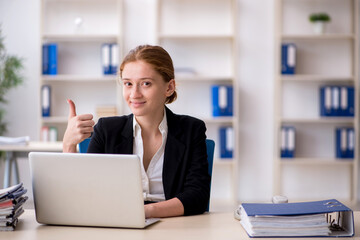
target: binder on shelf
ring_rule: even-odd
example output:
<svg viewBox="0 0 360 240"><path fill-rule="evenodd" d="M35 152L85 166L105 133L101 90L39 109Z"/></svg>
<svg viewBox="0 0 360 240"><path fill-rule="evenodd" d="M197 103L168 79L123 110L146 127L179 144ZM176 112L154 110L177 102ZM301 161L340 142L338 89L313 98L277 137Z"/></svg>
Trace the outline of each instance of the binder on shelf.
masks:
<svg viewBox="0 0 360 240"><path fill-rule="evenodd" d="M111 44L110 48L111 50L110 58L111 56L110 65L110 70L111 74L116 74L118 70L119 60L119 49L118 44Z"/></svg>
<svg viewBox="0 0 360 240"><path fill-rule="evenodd" d="M48 44L43 44L42 53L42 63L43 61L42 68L42 73L45 74L51 75L55 75L57 74L58 56L58 48L56 43L46 43Z"/></svg>
<svg viewBox="0 0 360 240"><path fill-rule="evenodd" d="M102 44L102 51L101 49L102 55L102 62L103 74L106 75L111 74L110 57L110 44L106 43Z"/></svg>
<svg viewBox="0 0 360 240"><path fill-rule="evenodd" d="M42 73L43 75L48 74L49 74L49 61L48 46L47 44L43 44L42 49Z"/></svg>
<svg viewBox="0 0 360 240"><path fill-rule="evenodd" d="M347 131L347 138L348 136L347 143L347 156L348 158L352 158L353 160L354 156L355 139L355 137L354 128L349 128Z"/></svg>
<svg viewBox="0 0 360 240"><path fill-rule="evenodd" d="M320 88L320 115L323 116L332 116L332 107L331 109L332 103L332 91L330 86L324 86Z"/></svg>
<svg viewBox="0 0 360 240"><path fill-rule="evenodd" d="M296 66L296 45L293 43L284 43L282 44L281 55L281 73L284 74L295 74Z"/></svg>
<svg viewBox="0 0 360 240"><path fill-rule="evenodd" d="M339 237L347 237L354 236L354 219L352 210L340 202L335 199L330 199L321 201L286 203L242 203L236 211L240 214L241 219L240 223L250 237L314 237L318 236Z"/></svg>
<svg viewBox="0 0 360 240"><path fill-rule="evenodd" d="M233 127L221 127L219 128L220 142L220 157L223 158L231 158L233 157L234 141L234 136Z"/></svg>
<svg viewBox="0 0 360 240"><path fill-rule="evenodd" d="M354 117L354 87L340 86L322 86L320 89L320 116L327 117L331 116L332 117Z"/></svg>
<svg viewBox="0 0 360 240"><path fill-rule="evenodd" d="M48 137L49 135L48 140L51 142L56 142L58 138L58 132L57 128L52 126L53 127L49 127L48 132Z"/></svg>
<svg viewBox="0 0 360 240"><path fill-rule="evenodd" d="M344 127L338 127L335 134L336 136L335 146L336 152L336 158L341 158L350 159L354 158L354 151L355 141L354 128Z"/></svg>
<svg viewBox="0 0 360 240"><path fill-rule="evenodd" d="M354 117L354 87L349 87L343 86L340 91L341 101L340 99L341 107L341 116L350 117Z"/></svg>
<svg viewBox="0 0 360 240"><path fill-rule="evenodd" d="M51 86L49 85L43 85L41 89L41 98L42 116L45 117L50 117L51 115Z"/></svg>
<svg viewBox="0 0 360 240"><path fill-rule="evenodd" d="M42 126L40 136L42 142L48 142L50 137L48 136L50 135L49 132L49 127L47 126Z"/></svg>
<svg viewBox="0 0 360 240"><path fill-rule="evenodd" d="M341 116L340 111L340 88L336 86L334 86L330 89L332 89L332 102L331 106L332 110L332 116Z"/></svg>
<svg viewBox="0 0 360 240"><path fill-rule="evenodd" d="M280 150L281 158L293 158L295 155L295 127L289 126L284 126L282 127L281 128L281 148Z"/></svg>
<svg viewBox="0 0 360 240"><path fill-rule="evenodd" d="M219 85L215 85L213 86L212 87L212 97L213 115L214 117L221 116L232 116L233 114L233 87L231 86Z"/></svg>

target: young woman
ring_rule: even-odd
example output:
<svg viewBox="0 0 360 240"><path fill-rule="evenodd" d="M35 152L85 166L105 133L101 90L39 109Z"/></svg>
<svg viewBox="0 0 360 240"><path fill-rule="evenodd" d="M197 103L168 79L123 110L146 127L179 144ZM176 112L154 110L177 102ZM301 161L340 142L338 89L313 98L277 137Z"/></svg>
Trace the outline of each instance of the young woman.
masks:
<svg viewBox="0 0 360 240"><path fill-rule="evenodd" d="M123 96L133 114L125 116L101 118L95 126L92 114L76 115L75 104L68 99L70 110L68 124L63 141L63 152L76 152L77 144L92 134L88 150L89 153L129 154L135 154L140 157L142 164L142 180L145 204L145 217L163 217L199 214L206 210L210 195L210 177L208 173L208 167L206 149L205 134L206 128L204 122L189 116L175 114L164 105L174 101L177 97L173 63L169 54L160 46L143 45L131 50L124 59L120 67L121 84L123 85Z"/></svg>

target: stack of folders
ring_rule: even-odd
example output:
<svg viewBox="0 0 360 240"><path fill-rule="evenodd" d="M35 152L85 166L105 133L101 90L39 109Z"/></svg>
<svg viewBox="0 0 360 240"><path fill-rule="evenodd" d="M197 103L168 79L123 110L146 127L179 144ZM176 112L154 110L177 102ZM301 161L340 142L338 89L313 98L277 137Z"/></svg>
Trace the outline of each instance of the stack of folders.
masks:
<svg viewBox="0 0 360 240"><path fill-rule="evenodd" d="M352 210L347 207L340 202L334 199L320 201L291 203L262 203L245 203L239 206L240 218L240 222L250 237L304 237L327 236L342 237L354 235L354 227L353 214Z"/></svg>
<svg viewBox="0 0 360 240"><path fill-rule="evenodd" d="M320 89L320 115L324 117L353 117L355 112L354 107L354 102L355 104L354 97L355 99L354 90L354 86L322 86Z"/></svg>
<svg viewBox="0 0 360 240"><path fill-rule="evenodd" d="M28 191L24 188L22 183L0 190L0 231L11 231L15 230L16 224L17 226L19 216L24 212L23 207L22 207L28 198L28 197L23 195Z"/></svg>

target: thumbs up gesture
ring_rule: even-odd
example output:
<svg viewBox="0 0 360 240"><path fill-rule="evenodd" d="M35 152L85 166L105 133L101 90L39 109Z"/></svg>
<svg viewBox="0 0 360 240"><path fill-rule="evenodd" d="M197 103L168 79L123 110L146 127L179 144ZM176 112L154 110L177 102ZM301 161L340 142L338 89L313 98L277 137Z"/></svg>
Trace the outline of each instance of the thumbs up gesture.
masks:
<svg viewBox="0 0 360 240"><path fill-rule="evenodd" d="M75 105L73 101L68 99L69 108L69 112L67 128L64 135L63 142L63 152L76 152L76 147L78 143L91 136L91 134L93 131L93 127L95 123L93 120L93 114L88 114L76 115L76 109Z"/></svg>

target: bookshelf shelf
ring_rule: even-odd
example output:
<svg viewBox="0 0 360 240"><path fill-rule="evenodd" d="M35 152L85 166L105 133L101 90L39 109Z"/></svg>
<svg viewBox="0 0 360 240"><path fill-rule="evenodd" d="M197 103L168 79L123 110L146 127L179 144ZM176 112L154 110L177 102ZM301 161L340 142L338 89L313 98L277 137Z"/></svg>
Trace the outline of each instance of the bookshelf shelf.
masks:
<svg viewBox="0 0 360 240"><path fill-rule="evenodd" d="M307 34L286 34L281 36L282 40L308 40L306 41L311 40L309 41L316 40L314 41L321 40L321 41L328 40L353 40L355 37L355 35L351 34L325 34L321 35Z"/></svg>
<svg viewBox="0 0 360 240"><path fill-rule="evenodd" d="M159 36L159 39L163 40L167 39L178 40L209 40L213 39L228 40L233 40L234 38L233 34L163 34Z"/></svg>
<svg viewBox="0 0 360 240"><path fill-rule="evenodd" d="M50 90L50 117L40 117L40 135L42 140L48 128L57 128L57 141L61 141L66 128L68 111L68 105L65 99L72 99L75 103L78 114L92 113L95 121L100 117L96 115L98 109L103 106L115 107L118 113L122 113L123 109L120 100L120 89L116 75L104 75L102 63L102 47L104 43L118 44L118 57L122 60L123 48L123 0L92 0L88 1L82 0L73 1L67 0L41 0L40 36L42 48L44 44L57 44L56 61L57 73L53 75L39 75L40 93L43 86L47 85ZM41 93L39 108L42 113L41 107L43 97ZM41 59L41 67L44 61Z"/></svg>
<svg viewBox="0 0 360 240"><path fill-rule="evenodd" d="M213 163L214 165L227 166L232 166L234 164L234 160L232 159L226 159L216 158Z"/></svg>
<svg viewBox="0 0 360 240"><path fill-rule="evenodd" d="M340 187L347 190L340 194L338 198L346 198L351 201L356 201L358 187L359 133L359 45L358 35L359 29L359 0L330 1L317 1L316 5L309 1L275 0L275 48L274 93L274 155L273 159L274 195L285 195L294 199L299 198L293 189L300 189L306 185L308 191L301 198L309 199L316 198L316 192L322 191L325 195L333 190L327 188L327 176L333 175L335 170L342 169L342 182ZM332 86L331 90L350 87L354 87L354 117L320 117L321 113L320 99L322 95L320 88L326 86ZM353 128L355 134L354 159L337 158L338 128ZM330 22L326 32L322 34L313 34L312 24L308 20L308 15L321 9L331 15L333 19L341 19L341 21ZM282 63L282 43L296 45L296 65L294 74L281 75ZM295 127L295 154L293 158L281 158L283 127ZM303 177L307 174L312 174L309 181ZM326 171L317 177L317 171ZM348 167L350 171L342 166Z"/></svg>
<svg viewBox="0 0 360 240"><path fill-rule="evenodd" d="M279 121L282 123L287 124L353 124L355 120L353 117L324 117L322 118L316 118L312 119L302 118L283 118Z"/></svg>
<svg viewBox="0 0 360 240"><path fill-rule="evenodd" d="M232 117L218 117L214 118L202 118L203 121L208 124L233 124L236 120L236 118Z"/></svg>
<svg viewBox="0 0 360 240"><path fill-rule="evenodd" d="M68 116L56 116L52 117L43 117L42 119L43 123L47 124L56 123L67 123L68 118L66 117Z"/></svg>
<svg viewBox="0 0 360 240"><path fill-rule="evenodd" d="M281 165L323 165L327 166L330 165L349 166L353 166L354 164L354 160L352 159L346 159L326 158L284 158L282 159L281 160Z"/></svg>
<svg viewBox="0 0 360 240"><path fill-rule="evenodd" d="M118 35L112 34L56 34L52 33L54 34L44 34L42 38L46 41L53 42L115 42L117 41Z"/></svg>
<svg viewBox="0 0 360 240"><path fill-rule="evenodd" d="M114 82L114 84L117 80L117 76L112 75L112 76L104 76L98 75L100 76L82 75L63 75L57 74L59 75L43 75L42 78L43 81L52 82L62 82L60 81L69 82Z"/></svg>
<svg viewBox="0 0 360 240"><path fill-rule="evenodd" d="M157 12L156 37L157 43L165 48L173 58L178 92L178 98L174 104L168 105L174 112L193 116L203 120L207 128L207 138L215 140L214 167L221 166L231 166L226 174L232 177L227 185L231 186L231 201L237 202L238 194L237 178L238 148L238 104L236 59L237 51L236 39L237 5L237 0L216 0L212 1L194 0L157 0ZM232 117L213 117L211 109L212 105L211 90L212 85L224 85L233 87L233 105L234 113ZM220 153L220 134L218 130L222 127L232 127L234 131L234 147L232 159L219 159ZM206 7L203 6L206 1Z"/></svg>
<svg viewBox="0 0 360 240"><path fill-rule="evenodd" d="M311 83L322 82L326 83L327 82L331 82L338 83L336 82L343 83L354 83L354 76L338 76L324 75L304 74L296 74L294 75L281 75L280 77L282 81L287 82L306 82Z"/></svg>

